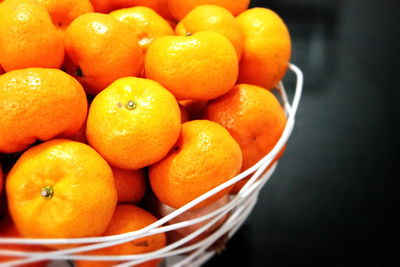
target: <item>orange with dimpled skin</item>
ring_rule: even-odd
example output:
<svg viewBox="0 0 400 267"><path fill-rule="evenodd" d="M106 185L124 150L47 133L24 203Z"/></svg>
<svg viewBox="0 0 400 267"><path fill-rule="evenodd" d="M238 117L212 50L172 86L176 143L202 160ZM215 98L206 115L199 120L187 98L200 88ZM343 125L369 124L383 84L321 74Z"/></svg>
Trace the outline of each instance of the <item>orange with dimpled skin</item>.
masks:
<svg viewBox="0 0 400 267"><path fill-rule="evenodd" d="M168 155L160 161L150 167L149 177L152 189L155 194L160 201L174 208L179 208L208 191L232 178L239 173L242 165L242 153L239 146L226 129L214 122L205 120L197 120L184 123L182 126L181 134L177 142ZM233 187L228 187L211 197L195 206L193 210L203 207L219 199L228 193Z"/></svg>
<svg viewBox="0 0 400 267"><path fill-rule="evenodd" d="M7 176L6 185L9 212L18 230L24 238L75 238L97 236L102 235L111 220L117 201L117 194L111 169L105 160L92 148L85 144L68 140L57 139L40 144L28 150L20 157Z"/></svg>
<svg viewBox="0 0 400 267"><path fill-rule="evenodd" d="M142 51L134 34L132 34L130 27L109 15L97 13L89 13L81 16L72 22L66 31L65 40L65 49L67 56L67 60L65 66L68 72L76 77L84 86L88 93L95 95L104 89L113 82L118 79L123 77L140 75L143 65L143 56Z"/></svg>
<svg viewBox="0 0 400 267"><path fill-rule="evenodd" d="M210 31L204 31L188 36L167 36L161 37L154 41L148 50L145 59L145 73L147 78L154 80L158 82L175 95L178 100L207 100L215 98L224 94L232 88L236 81L238 72L238 61L235 49L230 41L224 36L218 33Z"/></svg>
<svg viewBox="0 0 400 267"><path fill-rule="evenodd" d="M29 69L15 70L7 73L0 76L0 152L11 153L21 151L26 148L37 140L45 141L61 135L70 137L76 134L84 123L87 113L87 101L85 93L79 82L69 75L62 71L55 69L31 68Z"/></svg>
<svg viewBox="0 0 400 267"><path fill-rule="evenodd" d="M181 117L178 103L171 93L156 82L151 80L131 77L126 77L116 81L95 97L90 107L87 123L86 133L89 143L114 167L133 170L142 168L161 160L168 152L175 143L179 135L181 127Z"/></svg>
<svg viewBox="0 0 400 267"><path fill-rule="evenodd" d="M63 62L64 56L64 50L63 41L52 21L46 9L43 5L25 0L9 0L0 4L0 63L5 71L35 67L52 68L59 68Z"/></svg>
<svg viewBox="0 0 400 267"><path fill-rule="evenodd" d="M240 63L240 69L238 83L245 83L257 85L269 89L273 89L276 85L284 76L287 70L291 54L291 39L287 27L280 17L274 11L264 8L254 8L246 11L239 15L237 19L242 30L244 36L242 57Z"/></svg>

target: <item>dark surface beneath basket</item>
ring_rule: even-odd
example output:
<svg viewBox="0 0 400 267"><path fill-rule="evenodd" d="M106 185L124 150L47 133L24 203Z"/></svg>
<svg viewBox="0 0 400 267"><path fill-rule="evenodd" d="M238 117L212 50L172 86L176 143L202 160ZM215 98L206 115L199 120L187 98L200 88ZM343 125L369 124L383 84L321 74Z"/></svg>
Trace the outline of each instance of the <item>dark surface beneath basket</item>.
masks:
<svg viewBox="0 0 400 267"><path fill-rule="evenodd" d="M306 264L310 266L400 266L400 251L394 246L400 242L394 232L399 223L395 216L399 213L397 186L399 158L399 137L395 125L399 125L398 109L400 64L399 50L400 32L400 1L379 0L347 1L278 0L253 1L253 6L267 6L277 11L287 22L293 38L293 62L303 68L306 78L303 96L298 115L296 128L276 172L261 193L260 199L249 219L228 244L225 253L212 259L204 266L294 266ZM291 74L286 80L287 88L294 88Z"/></svg>

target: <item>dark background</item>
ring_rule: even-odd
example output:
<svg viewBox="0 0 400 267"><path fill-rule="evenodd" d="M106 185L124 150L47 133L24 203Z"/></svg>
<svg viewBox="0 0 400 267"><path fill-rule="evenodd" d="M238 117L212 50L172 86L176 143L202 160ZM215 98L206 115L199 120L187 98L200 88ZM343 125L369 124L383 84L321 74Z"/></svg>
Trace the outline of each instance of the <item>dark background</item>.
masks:
<svg viewBox="0 0 400 267"><path fill-rule="evenodd" d="M398 114L400 62L399 52L400 42L400 1L378 0L319 1L313 0L281 0L253 1L251 5L268 7L279 13L287 24L292 36L293 52L292 61L303 69L305 76L304 92L297 118L295 130L277 170L260 194L259 202L245 224L229 242L226 251L210 260L205 266L301 266L306 264L310 266L400 266L399 238L393 234L400 222L394 217L399 214L397 178L399 180L399 135L396 128L399 124ZM287 90L293 88L293 76L286 77Z"/></svg>

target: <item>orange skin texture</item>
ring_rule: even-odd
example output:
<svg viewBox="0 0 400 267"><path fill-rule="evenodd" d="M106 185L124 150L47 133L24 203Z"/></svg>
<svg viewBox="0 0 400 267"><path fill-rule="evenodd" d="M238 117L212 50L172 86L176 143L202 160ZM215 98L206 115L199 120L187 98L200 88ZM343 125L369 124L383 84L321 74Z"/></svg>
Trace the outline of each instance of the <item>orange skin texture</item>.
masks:
<svg viewBox="0 0 400 267"><path fill-rule="evenodd" d="M179 135L181 126L181 117L178 103L170 92L157 83L147 79L128 77L116 81L95 97L90 108L87 123L86 135L89 142L111 165L118 168L135 170L148 166L162 159L174 145ZM126 106L130 100L137 104L131 110Z"/></svg>
<svg viewBox="0 0 400 267"><path fill-rule="evenodd" d="M143 64L143 56L142 51L135 36L133 35L129 26L106 14L93 13L89 13L81 16L72 22L66 31L65 40L65 50L68 57L65 64L68 73L75 75L78 80L83 84L88 93L94 95L100 92L117 79L129 76L136 76L140 75Z"/></svg>
<svg viewBox="0 0 400 267"><path fill-rule="evenodd" d="M164 18L168 20L172 20L173 18L169 12L169 10L166 6L166 0L90 0L96 12L108 13L115 10L137 6L143 6L151 8Z"/></svg>
<svg viewBox="0 0 400 267"><path fill-rule="evenodd" d="M174 32L169 23L154 11L152 9L145 7L132 7L111 12L110 15L122 22L130 26L132 31L138 40L139 44L143 50L145 54L148 48L154 40L162 36L170 35L174 35Z"/></svg>
<svg viewBox="0 0 400 267"><path fill-rule="evenodd" d="M50 68L59 68L63 62L64 54L63 40L54 26L48 13L44 6L26 1L14 0L16 1L6 1L0 4L0 63L6 72L13 70L35 67Z"/></svg>
<svg viewBox="0 0 400 267"><path fill-rule="evenodd" d="M286 119L284 111L276 97L269 91L257 86L244 84L240 84L235 86L232 90L225 95L215 100L211 101L205 109L204 118L217 122L227 129L240 146L243 153L243 162L242 171L246 170L258 162L263 157L271 151L281 136L286 124Z"/></svg>
<svg viewBox="0 0 400 267"><path fill-rule="evenodd" d="M14 250L18 251L37 252L43 252L50 250L47 248L35 245L30 245L8 244L0 244L0 250ZM11 221L7 220L0 223L0 238L19 238L21 237L17 230ZM42 261L40 262L35 262L27 264L21 265L19 266L28 267L45 267L50 261ZM0 255L0 265L5 264L9 261L16 260L21 258L9 256L4 256Z"/></svg>
<svg viewBox="0 0 400 267"><path fill-rule="evenodd" d="M233 0L235 1L229 0L166 0L168 4L169 10L171 14L176 20L180 20L186 16L189 12L198 6L203 5L217 5L222 7L228 10L235 16L247 9L250 3L250 0Z"/></svg>
<svg viewBox="0 0 400 267"><path fill-rule="evenodd" d="M207 192L217 186L227 181L239 173L242 165L242 154L239 146L226 130L218 124L214 122L202 120L188 122L183 124L181 134L175 146L165 158L150 167L150 182L154 193L160 201L174 208L180 208L194 199ZM192 208L193 210L206 206L227 194L233 188L230 187L223 190Z"/></svg>
<svg viewBox="0 0 400 267"><path fill-rule="evenodd" d="M136 206L125 204L123 205L118 205L115 210L113 217L107 229L104 233L104 236L116 235L139 230L157 221L157 218L148 212ZM148 253L165 247L166 243L166 237L165 233L158 234L145 237L129 242L115 246L88 252L91 255L130 255ZM77 267L107 267L116 265L118 262L75 261ZM134 266L147 267L157 267L160 260L157 259L150 261Z"/></svg>
<svg viewBox="0 0 400 267"><path fill-rule="evenodd" d="M93 12L93 7L89 0L32 0L35 2L40 3L44 5L48 11L55 26L63 30L75 19L80 16L87 13Z"/></svg>
<svg viewBox="0 0 400 267"><path fill-rule="evenodd" d="M71 136L77 133L83 124L85 120L87 112L87 102L85 93L81 85L75 79L64 72L54 69L31 68L31 69L16 70L7 73L0 76L0 152L9 153L20 151L26 148L37 140L47 141L57 136Z"/></svg>
<svg viewBox="0 0 400 267"><path fill-rule="evenodd" d="M288 29L285 24L279 16L271 10L264 8L254 8L246 11L239 15L237 19L241 27L244 37L242 58L240 62L240 69L238 83L245 83L257 85L269 89L273 89L276 85L284 76L287 70L291 55L291 40Z"/></svg>
<svg viewBox="0 0 400 267"><path fill-rule="evenodd" d="M97 236L102 235L110 221L117 203L117 194L111 169L105 160L93 149L87 145L69 140L57 139L41 144L26 151L16 163L8 175L6 182L6 188L9 211L18 230L24 238L73 238ZM54 191L52 197L46 198L41 195L42 187L51 186Z"/></svg>
<svg viewBox="0 0 400 267"><path fill-rule="evenodd" d="M189 37L183 36L167 36L161 37L154 41L147 52L145 60L145 69L146 77L158 82L174 94L178 100L207 100L215 98L224 94L232 88L236 81L238 72L238 61L235 49L230 41L224 36L218 33L209 31L196 33Z"/></svg>
<svg viewBox="0 0 400 267"><path fill-rule="evenodd" d="M116 168L113 167L112 169L115 181L115 185L117 190L118 199L118 203L132 203L136 204L140 202L144 196L146 191L146 180L145 173L144 169L136 170L135 171Z"/></svg>
<svg viewBox="0 0 400 267"><path fill-rule="evenodd" d="M213 5L204 5L197 7L187 14L178 24L175 29L175 34L184 36L202 31L214 31L219 33L223 35L229 39L235 48L237 54L239 60L242 52L242 46L243 38L241 30L239 25L237 21L233 15L227 10L219 6Z"/></svg>

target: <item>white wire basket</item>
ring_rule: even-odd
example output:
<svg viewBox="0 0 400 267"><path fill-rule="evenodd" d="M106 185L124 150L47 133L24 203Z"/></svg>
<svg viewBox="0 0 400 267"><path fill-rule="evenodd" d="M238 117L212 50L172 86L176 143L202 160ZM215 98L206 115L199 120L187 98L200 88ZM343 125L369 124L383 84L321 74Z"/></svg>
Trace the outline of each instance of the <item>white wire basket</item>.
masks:
<svg viewBox="0 0 400 267"><path fill-rule="evenodd" d="M268 168L273 160L285 145L292 132L295 122L295 117L300 100L303 84L303 74L297 66L290 64L289 68L296 76L296 86L292 105L289 101L282 81L278 84L277 88L282 98L283 106L287 116L287 122L281 137L271 152L250 168L237 176L211 190L182 207L176 210L152 224L140 230L112 236L85 238L59 239L0 238L0 244L21 244L25 245L32 244L41 245L70 244L78 244L78 247L69 248L46 252L30 252L0 249L0 255L14 256L19 259L0 264L2 266L16 266L28 263L46 260L63 261L72 260L109 261L119 261L118 267L133 266L154 259L164 259L162 265L175 267L190 266L200 266L214 255L215 251L207 249L223 236L231 238L244 222L256 204L260 191L276 169L277 163ZM143 237L187 227L204 221L208 222L200 228L179 240L169 244L165 247L150 253L131 255L113 255L109 256L89 255L77 255L82 252L87 254L91 251L132 241ZM166 225L170 221L211 196L245 178L252 175L248 182L242 188L237 195L231 197L227 204L203 216L194 219ZM201 240L192 244L187 244L226 216L228 217L219 228Z"/></svg>

